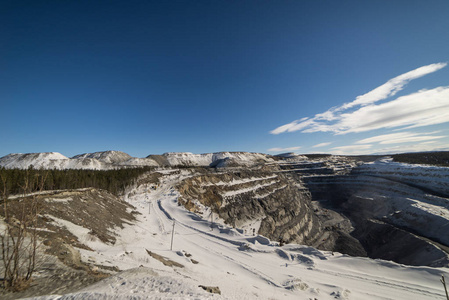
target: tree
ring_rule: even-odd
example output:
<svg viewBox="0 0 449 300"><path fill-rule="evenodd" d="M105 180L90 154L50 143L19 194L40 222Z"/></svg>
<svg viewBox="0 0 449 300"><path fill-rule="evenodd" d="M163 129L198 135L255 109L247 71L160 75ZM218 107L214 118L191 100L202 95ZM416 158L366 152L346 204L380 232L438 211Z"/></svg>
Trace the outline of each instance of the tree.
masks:
<svg viewBox="0 0 449 300"><path fill-rule="evenodd" d="M0 201L1 205L0 211L4 218L4 225L0 232L0 247L1 251L0 266L3 272L3 288L17 291L26 288L29 284L32 276L36 267L37 250L38 246L37 227L38 217L40 208L38 195L35 191L43 191L46 175L42 175L30 168L26 173L26 175L21 186L22 193L22 197L15 199L9 199L7 187L8 187L6 175L0 173L0 178L3 187Z"/></svg>
<svg viewBox="0 0 449 300"><path fill-rule="evenodd" d="M449 300L449 296L448 291L447 289L444 275L443 274L441 279L442 280L440 280L444 287L444 288L446 295L447 300Z"/></svg>

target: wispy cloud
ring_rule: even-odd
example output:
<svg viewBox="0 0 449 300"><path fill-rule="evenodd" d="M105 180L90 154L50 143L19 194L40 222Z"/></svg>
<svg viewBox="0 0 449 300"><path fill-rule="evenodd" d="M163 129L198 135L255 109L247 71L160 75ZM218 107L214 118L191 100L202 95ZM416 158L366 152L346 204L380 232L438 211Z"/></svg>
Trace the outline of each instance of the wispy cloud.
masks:
<svg viewBox="0 0 449 300"><path fill-rule="evenodd" d="M352 132L361 132L384 128L404 127L411 128L444 123L449 121L449 87L439 87L429 90L422 90L415 93L400 97L391 101L376 105L374 103L395 95L398 91L402 90L409 81L437 71L445 67L448 63L437 63L421 67L391 79L384 84L365 94L359 96L353 101L330 109L311 118L304 118L281 126L271 131L270 134L299 131L306 132L331 132L335 134L344 134Z"/></svg>
<svg viewBox="0 0 449 300"><path fill-rule="evenodd" d="M352 145L335 147L331 148L332 152L336 154L347 154L354 153L359 154L357 153L363 152L363 150L371 149L373 145L369 144L365 144L363 145Z"/></svg>
<svg viewBox="0 0 449 300"><path fill-rule="evenodd" d="M435 151L449 151L449 143L439 143L436 141L425 141L427 142L418 143L407 145L394 146L392 147L376 148L371 144L352 145L332 148L330 152L337 155L354 155L377 154L390 154L412 152Z"/></svg>
<svg viewBox="0 0 449 300"><path fill-rule="evenodd" d="M313 146L312 147L312 148L316 148L328 146L329 145L333 143L331 142L323 142L325 143L320 143Z"/></svg>
<svg viewBox="0 0 449 300"><path fill-rule="evenodd" d="M298 150L302 147L298 146L296 147L280 148L279 147L271 148L266 151L270 152L289 152Z"/></svg>
<svg viewBox="0 0 449 300"><path fill-rule="evenodd" d="M400 75L387 81L387 82L371 91L363 95L358 96L353 102L345 104L340 109L346 109L354 106L361 105L367 105L387 98L393 96L398 92L402 90L407 83L414 79L416 79L426 75L437 71L445 67L448 63L437 63L424 66Z"/></svg>
<svg viewBox="0 0 449 300"><path fill-rule="evenodd" d="M356 142L356 144L367 144L371 143L388 144L396 144L401 143L418 142L429 141L444 138L447 136L436 136L431 134L439 133L438 132L422 133L404 132L388 134L376 136L364 139Z"/></svg>

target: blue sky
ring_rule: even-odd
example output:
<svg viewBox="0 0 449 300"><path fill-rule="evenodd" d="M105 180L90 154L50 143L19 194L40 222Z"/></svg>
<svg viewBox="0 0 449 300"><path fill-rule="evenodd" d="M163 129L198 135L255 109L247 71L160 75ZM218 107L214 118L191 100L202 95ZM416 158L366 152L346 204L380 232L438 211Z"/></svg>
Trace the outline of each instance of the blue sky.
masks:
<svg viewBox="0 0 449 300"><path fill-rule="evenodd" d="M190 152L245 151L275 154L281 152L355 154L440 150L449 150L449 65L449 1L258 1L0 1L0 156L12 153L59 152L69 157L81 153L118 149L137 157L168 152Z"/></svg>

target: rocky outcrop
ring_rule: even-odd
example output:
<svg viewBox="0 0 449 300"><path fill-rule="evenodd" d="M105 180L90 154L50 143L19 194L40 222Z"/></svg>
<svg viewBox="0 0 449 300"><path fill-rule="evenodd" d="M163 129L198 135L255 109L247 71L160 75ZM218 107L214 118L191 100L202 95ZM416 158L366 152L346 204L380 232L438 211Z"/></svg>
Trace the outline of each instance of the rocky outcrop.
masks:
<svg viewBox="0 0 449 300"><path fill-rule="evenodd" d="M304 156L298 156L288 157L276 162L282 170L287 173L294 173L305 176L335 175L341 175L350 173L355 167L363 163L355 158L339 156L328 155L324 156L319 156L311 159Z"/></svg>
<svg viewBox="0 0 449 300"><path fill-rule="evenodd" d="M352 254L361 255L365 254L362 248L357 241L347 234L351 230L349 221L344 224L343 219L330 226L325 225L318 215L320 208L312 206L310 194L300 181L294 181L278 172L256 170L241 169L225 172L204 174L188 178L177 187L181 195L180 203L190 210L201 214L207 218L211 210L221 218L225 223L245 231L249 234L256 233L263 235L273 240L287 243L291 242L310 245L327 250L334 250L337 244L345 238L355 245L356 251L348 251ZM337 225L341 225L341 230L335 230Z"/></svg>

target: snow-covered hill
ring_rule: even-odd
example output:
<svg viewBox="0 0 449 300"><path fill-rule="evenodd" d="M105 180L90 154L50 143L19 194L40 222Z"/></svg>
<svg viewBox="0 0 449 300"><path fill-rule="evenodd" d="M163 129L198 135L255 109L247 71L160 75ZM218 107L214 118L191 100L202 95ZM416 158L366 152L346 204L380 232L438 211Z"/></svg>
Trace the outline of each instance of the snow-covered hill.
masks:
<svg viewBox="0 0 449 300"><path fill-rule="evenodd" d="M151 155L147 158L152 158L159 162L161 165L174 166L227 166L232 164L242 166L250 166L261 163L273 162L273 159L269 157L269 155L259 153L239 152L223 152L199 154L195 154L187 152L172 152L168 153L165 153L161 155Z"/></svg>
<svg viewBox="0 0 449 300"><path fill-rule="evenodd" d="M87 247L79 248L82 260L92 266L113 269L119 269L123 271L103 281L72 294L48 296L39 299L228 299L394 299L444 299L444 291L440 281L441 275L449 277L448 268L412 267L386 261L352 257L328 251L320 251L308 246L292 244L281 246L275 241L218 223L212 223L206 218L188 211L178 203L179 194L175 188L181 181L193 175L190 170L167 170L162 173L157 187L152 183L145 183L130 190L126 196L127 202L135 206L140 213L135 222L113 229L117 240L113 245L93 238L89 230L79 225L53 218L52 224L63 226ZM221 295L206 292L200 286L215 288Z"/></svg>
<svg viewBox="0 0 449 300"><path fill-rule="evenodd" d="M159 166L157 162L149 158L139 158L133 157L126 153L119 151L104 151L102 152L87 153L74 156L72 159L76 159L87 160L87 159L96 160L100 162L104 165L104 168L113 168L128 167L151 166Z"/></svg>
<svg viewBox="0 0 449 300"><path fill-rule="evenodd" d="M35 168L55 168L59 169L64 168L68 164L69 158L57 152L49 152L45 153L30 153L24 154L18 153L10 154L0 158L0 166L7 168L12 168L27 169L31 164Z"/></svg>
<svg viewBox="0 0 449 300"><path fill-rule="evenodd" d="M244 166L251 166L262 163L274 162L269 155L257 153L239 152L224 152L200 154L184 153L167 153L160 155L151 155L145 158L137 158L120 151L105 151L100 152L80 154L69 158L57 152L19 154L21 153L10 154L0 158L0 167L25 169L32 165L34 168L51 169L91 169L104 170L125 167L154 166L208 166L221 167Z"/></svg>
<svg viewBox="0 0 449 300"><path fill-rule="evenodd" d="M126 153L119 151L105 151L101 152L89 153L81 154L71 157L74 159L83 159L87 158L96 159L103 162L110 164L117 163L121 163L126 161L132 158L131 156Z"/></svg>

